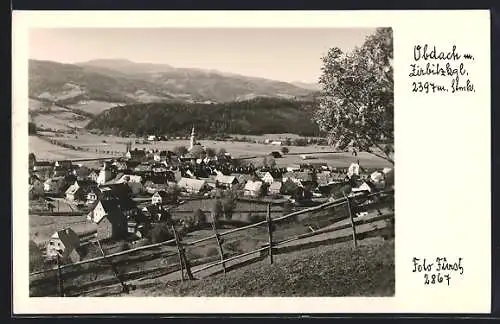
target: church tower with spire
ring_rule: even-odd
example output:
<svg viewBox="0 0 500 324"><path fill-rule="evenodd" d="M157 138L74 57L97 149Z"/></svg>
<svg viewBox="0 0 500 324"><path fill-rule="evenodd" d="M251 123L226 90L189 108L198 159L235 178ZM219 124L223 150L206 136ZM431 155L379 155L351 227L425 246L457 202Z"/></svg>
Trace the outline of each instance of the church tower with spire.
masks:
<svg viewBox="0 0 500 324"><path fill-rule="evenodd" d="M195 128L193 124L191 135L190 138L190 145L189 150L192 150L194 146L195 144L196 146L195 130Z"/></svg>

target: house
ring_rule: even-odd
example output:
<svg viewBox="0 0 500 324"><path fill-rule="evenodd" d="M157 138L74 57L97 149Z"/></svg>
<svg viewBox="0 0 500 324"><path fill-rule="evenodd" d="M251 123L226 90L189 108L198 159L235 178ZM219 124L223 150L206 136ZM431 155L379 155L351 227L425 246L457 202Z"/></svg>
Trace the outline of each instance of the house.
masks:
<svg viewBox="0 0 500 324"><path fill-rule="evenodd" d="M255 181L249 180L245 185L244 190L244 194L245 196L258 197L261 195L261 190L263 183L262 181Z"/></svg>
<svg viewBox="0 0 500 324"><path fill-rule="evenodd" d="M137 148L133 150L129 150L126 154L125 157L130 160L141 160L145 158L146 156L146 151L142 150L138 150Z"/></svg>
<svg viewBox="0 0 500 324"><path fill-rule="evenodd" d="M118 171L123 171L128 170L128 166L126 162L124 161L114 161L113 164Z"/></svg>
<svg viewBox="0 0 500 324"><path fill-rule="evenodd" d="M161 205L149 205L144 207L143 207L142 211L151 221L156 222L162 222L171 219L171 216L167 208L166 208Z"/></svg>
<svg viewBox="0 0 500 324"><path fill-rule="evenodd" d="M372 185L367 182L363 182L360 186L356 188L352 188L352 193L356 194L357 193L368 193L372 192L374 188L373 185Z"/></svg>
<svg viewBox="0 0 500 324"><path fill-rule="evenodd" d="M141 176L135 175L131 175L125 174L115 183L126 183L129 187L131 190L133 194L137 194L143 191L144 189L143 185L142 183L143 179Z"/></svg>
<svg viewBox="0 0 500 324"><path fill-rule="evenodd" d="M158 162L167 161L169 156L167 151L159 151L161 152L156 152L153 157L154 161Z"/></svg>
<svg viewBox="0 0 500 324"><path fill-rule="evenodd" d="M286 169L287 172L291 172L300 171L301 167L299 166L301 165L295 164L288 166Z"/></svg>
<svg viewBox="0 0 500 324"><path fill-rule="evenodd" d="M192 194L196 194L205 191L207 188L207 184L205 180L186 178L184 177L179 180L178 185L181 189L181 190L185 190L187 192Z"/></svg>
<svg viewBox="0 0 500 324"><path fill-rule="evenodd" d="M370 182L373 184L376 189L381 190L385 188L385 176L383 172L379 171L374 171L376 172L371 173L369 177Z"/></svg>
<svg viewBox="0 0 500 324"><path fill-rule="evenodd" d="M66 185L66 181L65 177L54 177L46 180L43 185L44 187L44 191L47 192L60 192Z"/></svg>
<svg viewBox="0 0 500 324"><path fill-rule="evenodd" d="M97 183L98 178L99 174L94 170L91 170L88 176L88 179L93 181Z"/></svg>
<svg viewBox="0 0 500 324"><path fill-rule="evenodd" d="M282 145L282 141L272 141L270 144L272 145L281 146Z"/></svg>
<svg viewBox="0 0 500 324"><path fill-rule="evenodd" d="M88 180L77 180L66 190L65 195L67 200L72 201L82 201L87 199L87 195L91 190L93 188L97 187L97 184L95 182Z"/></svg>
<svg viewBox="0 0 500 324"><path fill-rule="evenodd" d="M283 182L276 181L271 183L268 190L270 195L279 195L281 193L282 183Z"/></svg>
<svg viewBox="0 0 500 324"><path fill-rule="evenodd" d="M151 164L147 163L141 163L134 168L134 172L139 173L148 173L152 172L152 168Z"/></svg>
<svg viewBox="0 0 500 324"><path fill-rule="evenodd" d="M128 233L128 223L127 216L125 215L120 207L120 199L111 199L109 200L99 200L98 202L90 213L88 217L97 224L97 231L96 238L99 240L113 239L118 240L125 238Z"/></svg>
<svg viewBox="0 0 500 324"><path fill-rule="evenodd" d="M243 184L245 184L247 181L252 179L252 175L248 174L239 174L235 177L237 177L238 183Z"/></svg>
<svg viewBox="0 0 500 324"><path fill-rule="evenodd" d="M49 240L46 247L46 255L49 257L55 257L68 258L75 262L80 261L80 257L76 250L80 247L80 240L77 234L70 228L65 228L54 233Z"/></svg>
<svg viewBox="0 0 500 324"><path fill-rule="evenodd" d="M261 177L262 181L267 182L265 183L271 184L275 181L275 177L270 173L272 172L265 172L263 176Z"/></svg>
<svg viewBox="0 0 500 324"><path fill-rule="evenodd" d="M56 167L60 167L64 169L68 170L72 168L72 162L69 160L59 160L61 161L56 161L54 166Z"/></svg>
<svg viewBox="0 0 500 324"><path fill-rule="evenodd" d="M52 170L54 166L54 163L49 161L34 161L33 166L33 171L43 171Z"/></svg>
<svg viewBox="0 0 500 324"><path fill-rule="evenodd" d="M97 178L97 184L101 185L104 184L110 180L113 179L114 175L114 174L109 167L107 163L108 162L104 162L102 169L99 172L99 174Z"/></svg>
<svg viewBox="0 0 500 324"><path fill-rule="evenodd" d="M164 190L159 190L161 191L157 191L152 197L152 204L155 205L162 204L168 201L169 197L169 194Z"/></svg>
<svg viewBox="0 0 500 324"><path fill-rule="evenodd" d="M55 177L64 176L68 174L69 169L67 169L63 167L59 166L55 166L53 169L53 174L52 172L53 177Z"/></svg>
<svg viewBox="0 0 500 324"><path fill-rule="evenodd" d="M347 172L347 176L351 179L351 178L355 177L359 178L360 172L360 168L359 163L352 163L349 167Z"/></svg>
<svg viewBox="0 0 500 324"><path fill-rule="evenodd" d="M78 168L74 170L73 169L73 174L78 178L76 179L85 180L83 179L88 179L90 172L89 168L85 167L86 166L82 166Z"/></svg>
<svg viewBox="0 0 500 324"><path fill-rule="evenodd" d="M130 189L127 184L123 183L119 184L114 184L100 185L102 186L92 188L87 195L87 199L86 204L88 205L92 205L100 199L113 199L121 197L125 199L129 197L131 193Z"/></svg>
<svg viewBox="0 0 500 324"><path fill-rule="evenodd" d="M147 139L149 141L156 141L157 140L157 136L153 135L149 135Z"/></svg>
<svg viewBox="0 0 500 324"><path fill-rule="evenodd" d="M232 185L238 184L238 181L235 175L228 176L220 173L216 176L215 180L218 185L225 188L231 188L234 186Z"/></svg>

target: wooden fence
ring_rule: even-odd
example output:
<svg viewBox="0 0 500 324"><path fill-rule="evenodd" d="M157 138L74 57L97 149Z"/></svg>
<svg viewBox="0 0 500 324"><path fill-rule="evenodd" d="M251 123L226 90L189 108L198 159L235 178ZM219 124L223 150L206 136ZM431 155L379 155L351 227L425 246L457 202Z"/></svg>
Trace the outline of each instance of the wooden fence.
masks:
<svg viewBox="0 0 500 324"><path fill-rule="evenodd" d="M386 191L359 197L346 197L317 206L294 212L275 218L271 217L271 204L267 206L267 219L249 225L222 231L212 222L213 234L194 240L184 240L172 226L174 238L166 241L106 255L99 242L97 242L101 256L70 264L61 264L58 259L57 266L47 270L30 273L30 296L98 296L128 292L139 282L167 275L166 280L193 280L195 274L204 277L229 271L268 258L270 263L274 263L274 256L305 248L350 241L357 247L358 241L370 237L394 235L394 191ZM232 236L257 229L261 229L262 239L256 247L242 253L231 251L225 241ZM286 236L278 231L280 227L284 230L287 223L297 227L297 223L305 225L315 218L328 220L328 225L317 229L311 227L309 232ZM206 248L211 242L216 253L203 256L189 254L187 250ZM368 211L377 211L373 217L355 217L356 213ZM381 227L372 225L382 221L387 225ZM380 208L388 208L388 212L382 213ZM234 242L239 243L237 238Z"/></svg>

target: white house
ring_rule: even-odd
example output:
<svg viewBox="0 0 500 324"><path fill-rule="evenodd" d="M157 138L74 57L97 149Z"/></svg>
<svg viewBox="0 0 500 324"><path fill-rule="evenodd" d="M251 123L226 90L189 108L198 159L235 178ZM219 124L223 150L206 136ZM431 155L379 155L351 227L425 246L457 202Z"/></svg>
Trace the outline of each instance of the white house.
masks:
<svg viewBox="0 0 500 324"><path fill-rule="evenodd" d="M70 228L65 229L61 230L54 233L49 240L46 249L46 253L48 257L55 257L59 255L59 257L64 258L71 256L72 261L79 261L78 255L75 250L80 246L80 240L77 234ZM74 255L77 259L75 260Z"/></svg>
<svg viewBox="0 0 500 324"><path fill-rule="evenodd" d="M65 183L65 178L63 177L54 177L47 179L44 183L44 191L49 192L57 192L61 190Z"/></svg>
<svg viewBox="0 0 500 324"><path fill-rule="evenodd" d="M179 180L178 185L181 189L183 189L189 193L198 193L202 191L206 188L207 188L207 184L205 180L186 178L185 179L184 177Z"/></svg>
<svg viewBox="0 0 500 324"><path fill-rule="evenodd" d="M152 204L155 205L156 205L164 203L168 199L168 195L166 191L164 190L159 190L161 191L157 191L152 197Z"/></svg>
<svg viewBox="0 0 500 324"><path fill-rule="evenodd" d="M218 174L215 180L222 186L228 188L232 188L232 186L238 183L236 176L229 176L218 173Z"/></svg>
<svg viewBox="0 0 500 324"><path fill-rule="evenodd" d="M269 172L265 172L265 173L261 178L263 181L269 184L272 184L275 180L271 173Z"/></svg>
<svg viewBox="0 0 500 324"><path fill-rule="evenodd" d="M244 190L244 195L247 196L256 197L260 196L261 190L263 183L262 181L253 181L249 180L245 185Z"/></svg>
<svg viewBox="0 0 500 324"><path fill-rule="evenodd" d="M107 163L104 163L103 167L100 171L96 182L100 185L104 184L108 181L112 179L113 179L114 175L112 171L108 169Z"/></svg>
<svg viewBox="0 0 500 324"><path fill-rule="evenodd" d="M359 176L360 171L360 167L358 163L353 163L349 166L347 174L349 178L352 178L354 175Z"/></svg>

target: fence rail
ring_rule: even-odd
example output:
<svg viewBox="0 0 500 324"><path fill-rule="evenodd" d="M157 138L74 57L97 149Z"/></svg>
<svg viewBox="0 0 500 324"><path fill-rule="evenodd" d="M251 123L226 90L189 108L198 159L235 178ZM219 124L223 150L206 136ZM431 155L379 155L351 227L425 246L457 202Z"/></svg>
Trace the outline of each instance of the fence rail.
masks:
<svg viewBox="0 0 500 324"><path fill-rule="evenodd" d="M53 268L34 272L30 274L30 294L42 296L58 294L62 296L75 296L86 295L120 287L122 292L128 292L132 282L158 276L166 276L180 271L180 279L185 280L184 271L189 279L193 279L194 274L206 272L210 269L220 265L220 269L207 275L225 273L236 268L267 258L273 263L274 256L298 249L342 242L352 240L355 247L358 241L368 237L386 235L393 232L394 212L382 213L369 217L354 217L355 212L361 210L378 210L384 203L384 197L393 197L393 190L356 197L346 197L275 218L271 218L271 204L267 206L267 218L256 223L220 232L212 225L213 234L192 241L184 240L173 230L175 235L174 239L111 254L93 258L71 264L59 265ZM332 225L309 232L278 239L272 237L281 223L302 215L309 219L318 212L322 212L319 217L326 217L332 221ZM236 254L223 244L224 237L237 233L265 226L267 230L267 242L252 250ZM217 255L209 257L187 258L186 250L211 240L218 251ZM130 270L134 266L143 266L150 261L162 261L161 265L155 264L146 269ZM347 213L332 217L332 212L338 207L347 208ZM381 228L373 228L363 225L383 222L390 222ZM334 237L321 237L334 232L340 233ZM52 288L56 282L59 283L59 293ZM386 204L393 209L393 200L388 199ZM110 273L107 277L96 279L101 275L106 272ZM296 242L310 238L309 242ZM252 256L252 258L238 262L237 261ZM39 289L36 293L32 293L31 289Z"/></svg>

